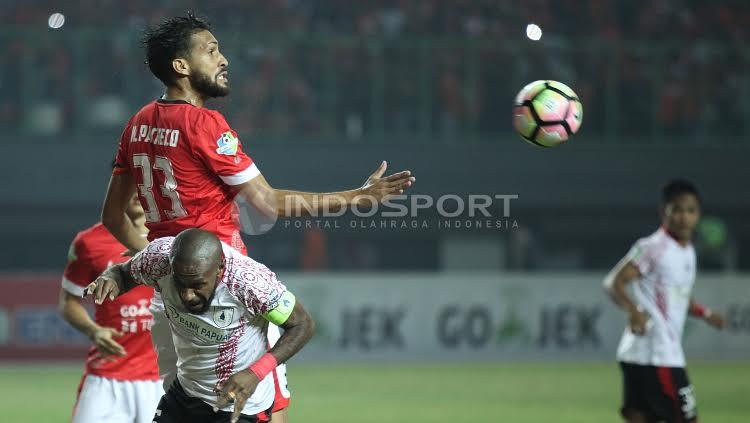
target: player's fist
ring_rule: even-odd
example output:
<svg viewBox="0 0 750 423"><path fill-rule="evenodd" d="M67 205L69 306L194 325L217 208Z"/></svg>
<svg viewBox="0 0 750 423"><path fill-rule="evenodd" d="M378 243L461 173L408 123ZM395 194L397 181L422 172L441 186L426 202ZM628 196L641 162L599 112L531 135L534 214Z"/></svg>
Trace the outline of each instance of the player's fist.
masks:
<svg viewBox="0 0 750 423"><path fill-rule="evenodd" d="M639 336L644 335L646 332L649 319L649 315L639 308L632 310L629 314L629 326L632 333Z"/></svg>
<svg viewBox="0 0 750 423"><path fill-rule="evenodd" d="M359 196L361 196L360 205L368 206L372 206L374 202L379 202L390 196L402 194L405 190L413 185L415 181L415 177L411 176L411 171L403 171L384 177L382 176L387 168L387 162L383 161L379 167L368 178L365 183L359 190Z"/></svg>
<svg viewBox="0 0 750 423"><path fill-rule="evenodd" d="M112 328L99 326L92 331L89 336L99 352L101 357L106 357L114 355L119 356L126 356L126 351L123 346L113 339L122 336L122 333Z"/></svg>
<svg viewBox="0 0 750 423"><path fill-rule="evenodd" d="M230 403L234 402L234 406L230 421L234 423L239 420L242 411L248 398L252 395L260 381L254 373L248 370L243 370L231 376L219 389L219 397L216 405L213 409L215 413Z"/></svg>
<svg viewBox="0 0 750 423"><path fill-rule="evenodd" d="M713 327L720 330L724 329L726 325L726 322L723 316L719 313L715 312L712 312L704 318L707 323Z"/></svg>
<svg viewBox="0 0 750 423"><path fill-rule="evenodd" d="M118 296L121 291L120 287L117 281L111 277L102 275L84 289L84 297L89 294L93 295L96 304L102 304L107 297L111 300Z"/></svg>

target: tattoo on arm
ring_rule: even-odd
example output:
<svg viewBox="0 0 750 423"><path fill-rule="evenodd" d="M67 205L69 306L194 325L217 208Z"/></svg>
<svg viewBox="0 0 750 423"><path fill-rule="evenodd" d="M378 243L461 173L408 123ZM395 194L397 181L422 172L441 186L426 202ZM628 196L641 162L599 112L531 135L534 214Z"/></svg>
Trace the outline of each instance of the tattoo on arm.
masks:
<svg viewBox="0 0 750 423"><path fill-rule="evenodd" d="M284 329L284 332L274 347L269 351L276 359L278 363L285 362L295 354L310 340L314 333L315 327L314 321L298 300L293 311L285 323L280 326Z"/></svg>

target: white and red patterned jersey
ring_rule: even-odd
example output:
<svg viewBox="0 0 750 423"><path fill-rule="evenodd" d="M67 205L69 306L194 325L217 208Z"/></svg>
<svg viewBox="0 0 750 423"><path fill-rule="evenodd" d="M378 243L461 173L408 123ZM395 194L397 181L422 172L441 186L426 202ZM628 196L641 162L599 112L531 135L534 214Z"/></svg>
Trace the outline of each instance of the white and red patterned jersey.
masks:
<svg viewBox="0 0 750 423"><path fill-rule="evenodd" d="M225 270L215 289L215 294L206 312L202 314L191 314L183 305L172 278L169 258L174 237L164 237L152 241L147 248L137 254L131 261L131 275L136 282L154 287L160 292L171 329L177 357L177 376L182 386L189 395L200 399L213 407L217 401L217 387L224 383L231 375L247 369L267 351L266 331L269 323L262 315L276 308L286 288L267 267L223 243ZM243 409L243 414L253 415L267 409L272 405L274 397L274 382L271 373L261 381ZM229 412L234 405L230 405L224 408Z"/></svg>
<svg viewBox="0 0 750 423"><path fill-rule="evenodd" d="M663 227L653 234L636 242L624 259L637 267L642 277L632 283L634 300L650 317L646 332L642 337L636 335L626 328L619 345L617 355L619 361L637 364L671 367L685 367L685 359L681 341L696 274L696 254L692 245L683 246L676 241Z"/></svg>
<svg viewBox="0 0 750 423"><path fill-rule="evenodd" d="M245 248L240 236L238 212L233 200L236 193L233 187L244 183L258 176L260 172L249 156L244 153L236 132L232 130L222 115L217 111L194 106L184 101L157 100L146 105L130 119L121 137L115 161L115 174L130 172L137 184L139 199L145 211L150 240L166 236L174 236L188 228L197 227L214 233L223 241L244 253Z"/></svg>
<svg viewBox="0 0 750 423"><path fill-rule="evenodd" d="M159 375L156 354L152 344L150 330L154 320L149 308L154 290L147 286L140 286L112 301L108 300L100 305L96 305L94 320L98 325L113 328L125 334L115 340L126 349L127 356L101 358L96 348L92 346L88 353L85 373L118 380L159 380ZM62 280L62 288L74 296L82 296L85 287L94 280L111 265L125 261L129 258L121 253L128 250L113 237L101 223L99 223L77 234L70 248L68 260Z"/></svg>

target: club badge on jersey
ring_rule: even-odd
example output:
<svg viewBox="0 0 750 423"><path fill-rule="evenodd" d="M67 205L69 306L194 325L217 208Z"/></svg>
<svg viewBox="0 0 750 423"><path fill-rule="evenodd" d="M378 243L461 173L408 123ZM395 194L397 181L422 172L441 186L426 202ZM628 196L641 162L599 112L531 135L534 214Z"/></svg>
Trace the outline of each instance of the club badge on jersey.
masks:
<svg viewBox="0 0 750 423"><path fill-rule="evenodd" d="M235 135L229 131L222 133L217 142L218 147L215 151L219 154L228 155L236 155L238 148L239 141Z"/></svg>
<svg viewBox="0 0 750 423"><path fill-rule="evenodd" d="M225 328L230 325L233 321L234 309L232 308L221 308L215 310L213 314L213 320L216 325L221 329Z"/></svg>

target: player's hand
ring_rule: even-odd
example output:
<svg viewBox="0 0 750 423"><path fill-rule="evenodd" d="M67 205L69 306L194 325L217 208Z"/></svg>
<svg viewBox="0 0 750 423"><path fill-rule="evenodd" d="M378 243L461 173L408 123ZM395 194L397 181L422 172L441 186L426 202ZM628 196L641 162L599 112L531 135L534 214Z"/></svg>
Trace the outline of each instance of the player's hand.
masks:
<svg viewBox="0 0 750 423"><path fill-rule="evenodd" d="M260 381L254 373L248 370L243 370L231 376L224 385L220 387L219 397L216 405L213 409L215 413L234 401L234 407L230 421L233 423L237 422L248 398L252 395Z"/></svg>
<svg viewBox="0 0 750 423"><path fill-rule="evenodd" d="M99 353L102 358L110 356L126 356L126 351L123 346L113 339L115 338L123 336L123 333L108 327L98 327L90 334L90 338L95 345Z"/></svg>
<svg viewBox="0 0 750 423"><path fill-rule="evenodd" d="M716 312L712 312L707 315L704 319L708 324L717 329L721 330L725 328L726 322L724 318L720 313Z"/></svg>
<svg viewBox="0 0 750 423"><path fill-rule="evenodd" d="M84 297L91 293L96 304L102 304L107 297L111 300L118 296L121 290L119 284L113 278L103 275L98 277L95 281L89 284L84 290Z"/></svg>
<svg viewBox="0 0 750 423"><path fill-rule="evenodd" d="M649 318L648 314L639 308L638 309L632 310L629 314L629 325L631 332L636 335L641 336L645 334L647 329L647 325Z"/></svg>
<svg viewBox="0 0 750 423"><path fill-rule="evenodd" d="M373 174L370 175L363 186L358 190L360 195L368 197L362 200L363 205L371 205L373 199L377 202L382 201L390 196L401 194L415 183L415 177L411 176L411 172L407 170L403 171L384 177L383 176L387 168L387 162L383 161Z"/></svg>

